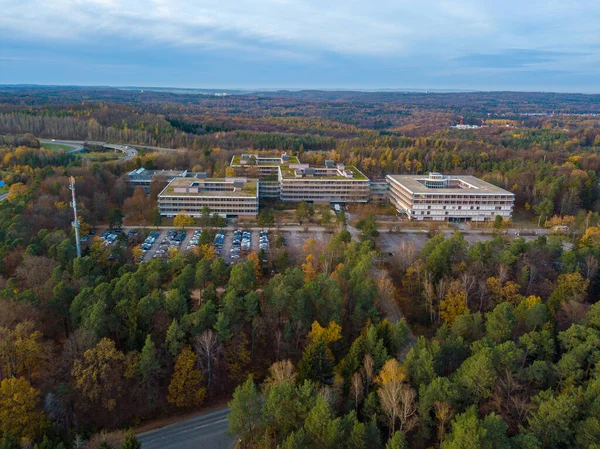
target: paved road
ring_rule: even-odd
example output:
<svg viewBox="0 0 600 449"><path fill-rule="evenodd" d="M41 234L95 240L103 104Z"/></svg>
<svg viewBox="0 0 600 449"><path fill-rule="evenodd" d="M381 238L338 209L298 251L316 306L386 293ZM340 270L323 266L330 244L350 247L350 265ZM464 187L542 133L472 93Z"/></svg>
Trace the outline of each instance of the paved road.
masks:
<svg viewBox="0 0 600 449"><path fill-rule="evenodd" d="M119 161L126 161L132 159L138 155L138 149L145 149L154 151L171 152L185 152L185 149L178 149L141 145L113 144L105 142L89 141L88 142L72 140L63 140L41 139L37 139L41 142L46 143L56 143L66 145L73 147L73 150L68 151L72 153L82 151L84 148L84 144L87 143L101 146L107 149L114 149L123 152L126 156Z"/></svg>
<svg viewBox="0 0 600 449"><path fill-rule="evenodd" d="M142 433L137 436L142 445L143 449L229 449L233 447L236 439L227 435L227 414L230 408L225 408L220 410L200 415L190 419L172 424L165 427Z"/></svg>
<svg viewBox="0 0 600 449"><path fill-rule="evenodd" d="M5 193L5 194L0 195L0 201L1 201L5 200L8 194L9 193Z"/></svg>
<svg viewBox="0 0 600 449"><path fill-rule="evenodd" d="M38 139L41 143L56 144L60 144L68 146L72 148L72 149L67 152L71 153L75 153L84 150L83 142L79 141L68 141L58 140L42 139Z"/></svg>

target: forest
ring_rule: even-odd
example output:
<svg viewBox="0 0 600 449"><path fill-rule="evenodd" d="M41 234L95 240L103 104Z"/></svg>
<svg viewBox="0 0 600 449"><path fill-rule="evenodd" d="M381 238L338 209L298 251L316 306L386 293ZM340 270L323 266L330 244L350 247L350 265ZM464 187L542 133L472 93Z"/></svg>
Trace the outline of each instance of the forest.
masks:
<svg viewBox="0 0 600 449"><path fill-rule="evenodd" d="M600 227L598 188L600 133L596 96L521 94L286 93L236 94L225 97L157 92L54 88L1 88L0 97L0 174L7 187L7 199L0 202L0 449L118 448L106 435L122 431L124 448L140 447L130 430L158 418L178 416L226 401L230 405L229 428L244 448L527 449L600 448L600 314L599 295ZM110 248L94 237L77 259L67 176L76 177L79 218L85 230L120 225L132 217L150 230L156 223L155 200L161 185L153 185L149 196L129 188L121 175L136 167L191 169L223 177L232 155L248 151L293 151L304 162L319 163L328 158L356 165L374 179L389 173L425 173L430 170L475 174L516 194L516 213L539 226L568 225L568 233L527 238L503 233L500 226L485 240L469 244L461 232L449 234L430 228L423 248L406 240L391 257L383 257L373 216L359 222L360 238L355 238L342 214L322 242L307 238L300 249L301 262L292 264L284 236L273 239L277 262L267 267L255 252L242 263L228 265L210 246L218 222L204 221L205 237L192 252L171 251L168 258L136 263L134 244L123 234ZM39 137L81 140L98 140L186 149L178 152L141 151L135 160L100 163L40 147ZM486 119L486 127L469 130L451 129L460 116ZM390 303L400 308L403 318L388 313Z"/></svg>

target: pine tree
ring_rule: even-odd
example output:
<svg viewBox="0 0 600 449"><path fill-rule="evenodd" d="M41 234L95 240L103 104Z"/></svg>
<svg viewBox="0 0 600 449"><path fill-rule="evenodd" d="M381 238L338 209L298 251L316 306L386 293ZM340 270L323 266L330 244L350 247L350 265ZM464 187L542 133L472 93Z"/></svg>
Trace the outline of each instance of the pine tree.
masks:
<svg viewBox="0 0 600 449"><path fill-rule="evenodd" d="M128 431L122 444L121 445L121 449L141 449L142 446L138 439L135 436L132 431Z"/></svg>

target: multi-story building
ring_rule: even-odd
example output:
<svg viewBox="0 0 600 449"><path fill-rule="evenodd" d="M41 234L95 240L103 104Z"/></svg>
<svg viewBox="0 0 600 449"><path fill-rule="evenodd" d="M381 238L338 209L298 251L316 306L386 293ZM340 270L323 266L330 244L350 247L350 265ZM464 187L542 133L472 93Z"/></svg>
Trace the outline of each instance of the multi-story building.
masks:
<svg viewBox="0 0 600 449"><path fill-rule="evenodd" d="M281 201L298 202L303 201L317 203L345 203L368 202L370 194L370 188L369 179L355 167L336 164L332 161L326 161L323 167L312 167L307 164L294 164L280 165L279 170L280 196Z"/></svg>
<svg viewBox="0 0 600 449"><path fill-rule="evenodd" d="M181 211L185 211L192 216L197 217L201 216L203 208L208 207L211 212L225 217L254 216L258 215L258 180L245 178L226 178L222 179L210 178L175 178L168 184L158 196L158 205L161 216L174 217Z"/></svg>
<svg viewBox="0 0 600 449"><path fill-rule="evenodd" d="M254 154L245 154L233 156L230 165L240 171L246 176L253 178L259 178L259 198L267 198L280 199L280 184L278 178L279 168L281 165L296 164L300 163L297 157L284 153L280 155L266 156L261 156Z"/></svg>
<svg viewBox="0 0 600 449"><path fill-rule="evenodd" d="M429 173L429 176L411 175L388 175L386 179L390 187L389 194L390 202L396 207L399 212L404 213L411 219L418 220L447 221L493 221L498 214L506 219L511 217L514 204L514 194L475 177L466 175L451 175L445 176L439 173Z"/></svg>
<svg viewBox="0 0 600 449"><path fill-rule="evenodd" d="M126 177L127 182L133 187L137 187L138 186L143 187L147 194L150 192L150 187L152 182L155 181L165 184L172 181L173 179L181 177L188 178L207 178L208 176L206 172L191 172L187 170L179 171L181 170L150 170L142 168L139 168L128 173Z"/></svg>
<svg viewBox="0 0 600 449"><path fill-rule="evenodd" d="M370 201L378 203L384 203L388 199L389 185L386 180L370 180Z"/></svg>
<svg viewBox="0 0 600 449"><path fill-rule="evenodd" d="M172 170L148 170L143 168L139 168L128 173L126 178L128 183L132 186L135 187L139 186L145 189L146 193L150 193L150 187L152 180L161 177L168 183L177 177L184 177L188 174L187 170L182 171Z"/></svg>

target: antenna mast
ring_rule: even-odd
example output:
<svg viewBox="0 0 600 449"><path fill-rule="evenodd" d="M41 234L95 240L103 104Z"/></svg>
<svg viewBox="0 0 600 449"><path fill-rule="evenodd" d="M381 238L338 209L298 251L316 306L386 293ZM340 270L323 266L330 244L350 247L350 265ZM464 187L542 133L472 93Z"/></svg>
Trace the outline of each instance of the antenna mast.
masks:
<svg viewBox="0 0 600 449"><path fill-rule="evenodd" d="M72 175L70 178L70 183L69 187L72 192L72 199L71 206L74 212L74 220L72 223L73 228L75 229L75 233L77 253L77 257L81 259L81 252L80 237L79 232L80 224L78 219L77 212L75 193L75 180Z"/></svg>

